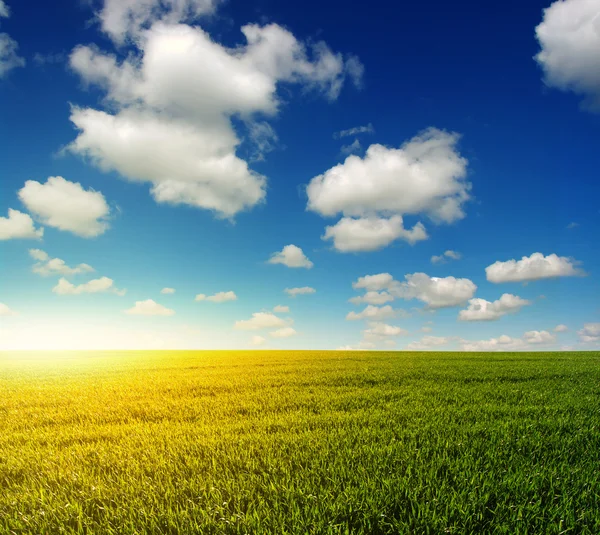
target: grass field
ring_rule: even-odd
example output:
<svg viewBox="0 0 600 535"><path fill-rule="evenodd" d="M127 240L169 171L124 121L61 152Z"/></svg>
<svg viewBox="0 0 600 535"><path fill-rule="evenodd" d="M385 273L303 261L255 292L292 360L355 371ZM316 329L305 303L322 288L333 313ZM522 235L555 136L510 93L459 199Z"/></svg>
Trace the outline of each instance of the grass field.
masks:
<svg viewBox="0 0 600 535"><path fill-rule="evenodd" d="M600 534L600 353L481 354L338 352L111 352L107 353L0 354L0 533L173 534L177 533L370 534L525 534Z"/></svg>

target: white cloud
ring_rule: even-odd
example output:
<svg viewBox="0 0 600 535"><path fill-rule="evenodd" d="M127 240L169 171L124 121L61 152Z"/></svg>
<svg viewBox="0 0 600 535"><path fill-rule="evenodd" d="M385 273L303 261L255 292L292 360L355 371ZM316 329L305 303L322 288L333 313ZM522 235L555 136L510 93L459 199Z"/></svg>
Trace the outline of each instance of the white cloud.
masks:
<svg viewBox="0 0 600 535"><path fill-rule="evenodd" d="M459 260L462 256L461 254L455 251L451 250L447 250L441 255L437 256L435 255L431 257L431 262L434 264L440 263L444 263L448 261L448 259L455 260Z"/></svg>
<svg viewBox="0 0 600 535"><path fill-rule="evenodd" d="M18 46L17 42L5 33L0 33L0 79L2 79L7 73L16 68L25 66L26 63L24 59L17 54Z"/></svg>
<svg viewBox="0 0 600 535"><path fill-rule="evenodd" d="M285 338L293 336L297 334L297 332L291 327L284 327L269 333L271 337L278 338Z"/></svg>
<svg viewBox="0 0 600 535"><path fill-rule="evenodd" d="M266 342L266 338L263 338L265 337L258 335L256 335L251 338L251 344L256 346L261 345L262 345Z"/></svg>
<svg viewBox="0 0 600 535"><path fill-rule="evenodd" d="M36 229L33 220L28 214L9 208L8 211L8 217L0 217L0 241L12 239L38 239L42 238L44 232L43 228Z"/></svg>
<svg viewBox="0 0 600 535"><path fill-rule="evenodd" d="M426 351L438 349L442 346L446 345L453 341L453 339L448 337L442 337L432 336L428 335L423 337L420 341L416 341L412 342L406 346L405 350L412 351Z"/></svg>
<svg viewBox="0 0 600 535"><path fill-rule="evenodd" d="M574 222L570 222L566 227L566 228L571 230L572 229L576 228L580 226L579 223Z"/></svg>
<svg viewBox="0 0 600 535"><path fill-rule="evenodd" d="M535 280L567 276L581 276L586 275L584 271L576 267L581 262L565 257L560 257L555 254L545 256L541 253L534 253L529 257L524 256L521 260L517 261L513 259L505 262L498 261L491 265L485 268L487 280L494 283L531 281Z"/></svg>
<svg viewBox="0 0 600 535"><path fill-rule="evenodd" d="M428 236L425 227L420 223L415 224L412 229L405 229L403 223L403 217L396 215L389 218L381 217L362 217L358 218L344 217L338 221L335 225L326 227L325 233L322 237L323 240L333 240L333 245L336 250L342 252L360 252L380 250L396 240L401 239L408 242L412 245L419 241L426 240Z"/></svg>
<svg viewBox="0 0 600 535"><path fill-rule="evenodd" d="M526 300L511 294L505 293L497 300L492 302L479 298L474 298L469 300L468 308L459 312L458 319L462 321L491 321L496 320L507 314L518 312L524 306L531 305L531 301Z"/></svg>
<svg viewBox="0 0 600 535"><path fill-rule="evenodd" d="M111 292L121 296L125 295L126 290L120 290L114 287L114 281L107 277L103 277L78 285L74 285L64 278L60 278L56 286L51 291L59 295L79 295L85 293L92 293Z"/></svg>
<svg viewBox="0 0 600 535"><path fill-rule="evenodd" d="M600 48L600 33L598 25L600 14L600 3L596 0L559 0L543 11L543 20L536 28L536 36L541 48L535 58L543 70L546 84L565 91L571 91L583 96L583 107L591 111L600 112L600 56L597 52Z"/></svg>
<svg viewBox="0 0 600 535"><path fill-rule="evenodd" d="M79 183L75 183L65 180L62 176L48 177L47 183L43 184L32 180L26 181L25 185L18 193L20 199L30 212L34 214L45 224L64 231L68 231L85 238L97 236L105 232L109 227L107 220L110 213L110 209L102 193L91 190L85 190Z"/></svg>
<svg viewBox="0 0 600 535"><path fill-rule="evenodd" d="M376 348L376 343L370 342L364 340L359 342L356 346L347 345L336 348L336 351L356 351L371 350Z"/></svg>
<svg viewBox="0 0 600 535"><path fill-rule="evenodd" d="M425 303L429 309L433 309L451 307L461 305L473 297L477 287L471 280L464 278L459 279L450 276L445 278L431 277L424 273L415 273L405 275L406 282L398 283L390 288L391 294L404 299L417 299Z"/></svg>
<svg viewBox="0 0 600 535"><path fill-rule="evenodd" d="M248 209L265 200L266 178L250 169L247 163L236 154L240 141L232 123L232 117L241 118L249 133L249 140L255 151L251 158L258 159L275 144L276 136L269 124L256 119L276 116L282 104L277 93L281 83L294 83L323 95L330 100L336 99L347 77L356 82L356 61L333 52L321 41L308 46L296 39L290 32L275 24L261 26L249 24L240 28L247 44L227 48L216 42L201 28L176 23L187 5L199 5L199 1L162 0L162 10L158 9L158 0L126 1L123 5L114 0L106 17L101 16L104 29L118 41L133 32L137 52L121 61L92 47L79 46L71 53L70 64L86 83L98 85L106 91L107 111L73 108L70 119L80 132L68 149L92 160L101 169L114 170L129 180L150 183L152 195L157 202L188 205L213 211L219 217L231 218L240 211ZM108 13L113 13L115 22L108 24Z"/></svg>
<svg viewBox="0 0 600 535"><path fill-rule="evenodd" d="M234 301L238 299L236 294L232 291L225 292L219 292L211 296L207 296L204 294L199 294L195 296L195 301L205 301L203 300L210 301L216 303L228 302L229 301Z"/></svg>
<svg viewBox="0 0 600 535"><path fill-rule="evenodd" d="M473 341L465 340L460 340L460 351L478 351L482 352L493 351L532 351L532 346L550 347L556 340L556 336L546 331L529 331L524 334L522 338L515 338L505 335L499 337L486 340Z"/></svg>
<svg viewBox="0 0 600 535"><path fill-rule="evenodd" d="M159 292L162 294L173 294L177 291L173 288L165 287Z"/></svg>
<svg viewBox="0 0 600 535"><path fill-rule="evenodd" d="M60 275L69 276L92 272L96 271L89 264L82 263L73 268L69 267L65 262L65 261L59 258L51 258L45 251L38 249L30 249L29 253L31 257L38 261L32 268L33 272L43 276Z"/></svg>
<svg viewBox="0 0 600 535"><path fill-rule="evenodd" d="M346 156L352 154L360 152L362 150L362 146L359 140L355 139L351 144L347 145L343 145L340 150L341 153Z"/></svg>
<svg viewBox="0 0 600 535"><path fill-rule="evenodd" d="M558 324L553 330L553 331L558 333L567 332L569 329L566 325L562 324Z"/></svg>
<svg viewBox="0 0 600 535"><path fill-rule="evenodd" d="M391 288L393 285L397 284L392 275L388 273L379 273L381 274L368 275L361 277L351 285L355 289L364 289L368 291L379 291Z"/></svg>
<svg viewBox="0 0 600 535"><path fill-rule="evenodd" d="M433 328L429 326L424 326L420 329L422 333L423 332L427 333L432 332Z"/></svg>
<svg viewBox="0 0 600 535"><path fill-rule="evenodd" d="M6 304L2 303L0 303L0 317L16 316L18 314L7 306Z"/></svg>
<svg viewBox="0 0 600 535"><path fill-rule="evenodd" d="M364 337L378 337L399 336L408 334L408 331L397 326L393 326L386 324L382 322L369 322L369 328L363 331Z"/></svg>
<svg viewBox="0 0 600 535"><path fill-rule="evenodd" d="M585 343L596 342L600 342L600 323L586 323L581 330L577 331L580 340Z"/></svg>
<svg viewBox="0 0 600 535"><path fill-rule="evenodd" d="M291 244L283 247L282 251L274 253L272 255L268 262L272 264L282 264L291 268L305 268L309 269L313 267L313 262L308 259L300 247L296 247L298 246Z"/></svg>
<svg viewBox="0 0 600 535"><path fill-rule="evenodd" d="M365 133L368 134L373 134L375 131L373 126L370 122L368 125L355 127L340 131L333 134L334 139L337 139L350 136L353 136Z"/></svg>
<svg viewBox="0 0 600 535"><path fill-rule="evenodd" d="M175 311L157 303L153 299L149 299L142 301L136 301L133 307L124 311L124 313L131 315L154 316L171 316L175 314Z"/></svg>
<svg viewBox="0 0 600 535"><path fill-rule="evenodd" d="M309 287L298 287L294 288L287 288L283 291L286 293L291 297L296 297L297 295L301 295L312 294L316 292L315 288Z"/></svg>
<svg viewBox="0 0 600 535"><path fill-rule="evenodd" d="M391 317L395 316L396 312L390 305L386 305L382 307L372 306L374 305L368 305L364 310L358 313L352 311L346 315L346 320L360 320L364 319L375 320L380 320Z"/></svg>
<svg viewBox="0 0 600 535"><path fill-rule="evenodd" d="M9 8L3 0L0 0L0 18L8 18L10 15L10 10Z"/></svg>
<svg viewBox="0 0 600 535"><path fill-rule="evenodd" d="M327 217L343 214L343 218L338 224L327 229L324 239L333 238L341 233L347 237L350 233L367 234L376 239L376 245L369 248L364 237L355 248L351 245L339 250L373 250L383 247L399 237L415 242L426 237L425 229L421 226L414 227L412 231L404 230L401 217L408 214L424 214L437 223L449 223L464 217L463 205L469 198L470 185L466 180L467 161L455 150L459 135L446 132L430 127L397 149L377 144L371 145L363 158L354 155L348 156L344 162L313 178L307 186L308 204L306 208Z"/></svg>
<svg viewBox="0 0 600 535"><path fill-rule="evenodd" d="M252 314L252 318L248 320L240 320L235 322L234 328L241 330L255 330L271 328L287 327L291 324L291 320L287 321L269 312L258 312Z"/></svg>
<svg viewBox="0 0 600 535"><path fill-rule="evenodd" d="M290 311L290 310L289 306L278 305L274 307L273 311L279 313L289 313Z"/></svg>
<svg viewBox="0 0 600 535"><path fill-rule="evenodd" d="M349 299L349 302L357 305L363 303L374 305L381 305L394 300L393 296L387 292L368 291L363 296L357 296L353 298Z"/></svg>

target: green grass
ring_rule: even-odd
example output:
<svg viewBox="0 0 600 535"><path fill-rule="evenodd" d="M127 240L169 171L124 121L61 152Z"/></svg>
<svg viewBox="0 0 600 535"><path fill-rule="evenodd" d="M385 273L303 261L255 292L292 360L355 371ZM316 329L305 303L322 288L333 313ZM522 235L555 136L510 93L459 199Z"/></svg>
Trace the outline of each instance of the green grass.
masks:
<svg viewBox="0 0 600 535"><path fill-rule="evenodd" d="M286 534L600 534L600 353L489 354L316 352L110 352L106 353L0 354L0 533L173 534L177 533Z"/></svg>

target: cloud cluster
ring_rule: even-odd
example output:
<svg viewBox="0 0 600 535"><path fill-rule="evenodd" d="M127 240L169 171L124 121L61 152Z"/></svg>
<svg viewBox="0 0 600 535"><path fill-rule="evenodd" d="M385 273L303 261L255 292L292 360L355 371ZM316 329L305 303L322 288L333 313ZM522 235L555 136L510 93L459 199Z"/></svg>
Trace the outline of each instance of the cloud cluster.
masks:
<svg viewBox="0 0 600 535"><path fill-rule="evenodd" d="M428 238L423 224L419 223L410 230L404 229L402 217L406 215L425 215L437 223L450 223L464 217L463 205L469 198L470 183L466 181L467 160L456 151L459 135L434 128L428 128L398 148L391 148L377 144L371 145L363 158L354 155L348 156L344 162L313 178L306 188L308 199L307 209L326 217L342 214L342 218L336 225L327 228L324 239L333 239L335 248L343 252L373 250L384 247L399 238L411 243ZM371 241L377 245L368 246Z"/></svg>
<svg viewBox="0 0 600 535"><path fill-rule="evenodd" d="M216 303L228 302L229 301L234 301L238 299L236 294L232 291L227 291L225 292L219 292L215 294L210 296L206 296L205 294L199 294L195 296L195 301L208 301Z"/></svg>
<svg viewBox="0 0 600 535"><path fill-rule="evenodd" d="M459 312L458 319L462 321L491 321L496 320L508 314L518 312L523 306L532 305L531 301L526 300L514 295L505 293L497 300L492 302L479 298L474 298L469 300L468 308Z"/></svg>
<svg viewBox="0 0 600 535"><path fill-rule="evenodd" d="M598 22L600 15L600 3L596 0L557 0L543 12L543 20L536 28L536 36L541 48L535 58L543 70L546 84L565 91L571 91L583 96L583 107L591 111L600 112L600 51L600 34Z"/></svg>
<svg viewBox="0 0 600 535"><path fill-rule="evenodd" d="M274 117L282 106L277 92L280 84L297 84L330 100L336 99L347 79L359 84L362 68L358 59L333 52L323 41L306 45L281 26L248 24L240 28L246 43L231 47L222 46L200 27L182 24L212 11L218 2L203 0L108 0L99 16L103 29L118 44L129 38L136 50L123 60L90 46L78 46L70 55L70 64L85 83L97 85L106 91L107 111L73 107L70 118L79 133L68 149L88 158L103 170L114 170L127 179L150 184L153 197L159 203L184 204L212 211L219 217L231 218L263 201L266 190L266 178L250 169L247 162L236 155L240 140L232 123L232 117L241 118L248 129L250 142L255 144L255 153L263 155L277 138L264 118Z"/></svg>
<svg viewBox="0 0 600 535"><path fill-rule="evenodd" d="M0 33L0 80L10 71L15 68L24 66L25 62L24 58L20 57L17 52L18 48L17 42L5 33ZM7 4L2 0L0 0L0 19L10 17L10 10Z"/></svg>
<svg viewBox="0 0 600 535"><path fill-rule="evenodd" d="M513 282L523 282L551 278L571 276L584 276L585 272L577 267L578 261L565 257L560 257L555 254L545 256L541 253L534 253L529 257L524 256L518 261L514 259L504 262L498 261L489 266L485 270L487 280L494 283Z"/></svg>
<svg viewBox="0 0 600 535"><path fill-rule="evenodd" d="M38 249L30 249L29 252L30 256L38 262L32 267L32 272L44 276L60 275L69 276L93 272L95 271L93 267L85 263L81 263L74 267L69 267L61 258L51 258L45 251Z"/></svg>
<svg viewBox="0 0 600 535"><path fill-rule="evenodd" d="M0 241L12 239L41 239L44 232L43 228L35 229L34 222L28 214L9 208L8 211L8 217L0 217Z"/></svg>
<svg viewBox="0 0 600 535"><path fill-rule="evenodd" d="M102 193L91 190L86 190L78 183L71 182L59 176L49 178L45 184L30 180L26 181L25 185L18 193L19 198L29 211L37 217L44 224L64 231L68 231L85 238L94 237L104 233L109 227L107 220L110 214L110 209Z"/></svg>
<svg viewBox="0 0 600 535"><path fill-rule="evenodd" d="M308 259L300 247L291 244L283 247L282 251L273 253L268 262L272 264L282 264L291 268L305 268L309 269L313 267L313 262Z"/></svg>

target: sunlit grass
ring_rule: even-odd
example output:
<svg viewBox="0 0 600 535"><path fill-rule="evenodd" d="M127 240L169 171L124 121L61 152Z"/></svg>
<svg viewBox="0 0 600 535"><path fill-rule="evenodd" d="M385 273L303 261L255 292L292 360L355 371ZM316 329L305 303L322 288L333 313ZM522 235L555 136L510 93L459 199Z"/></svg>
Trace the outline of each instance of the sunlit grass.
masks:
<svg viewBox="0 0 600 535"><path fill-rule="evenodd" d="M0 533L90 533L99 534L158 533L388 534L403 533L494 533L519 534L600 533L600 353L485 354L318 352L264 352L137 352L0 354Z"/></svg>

